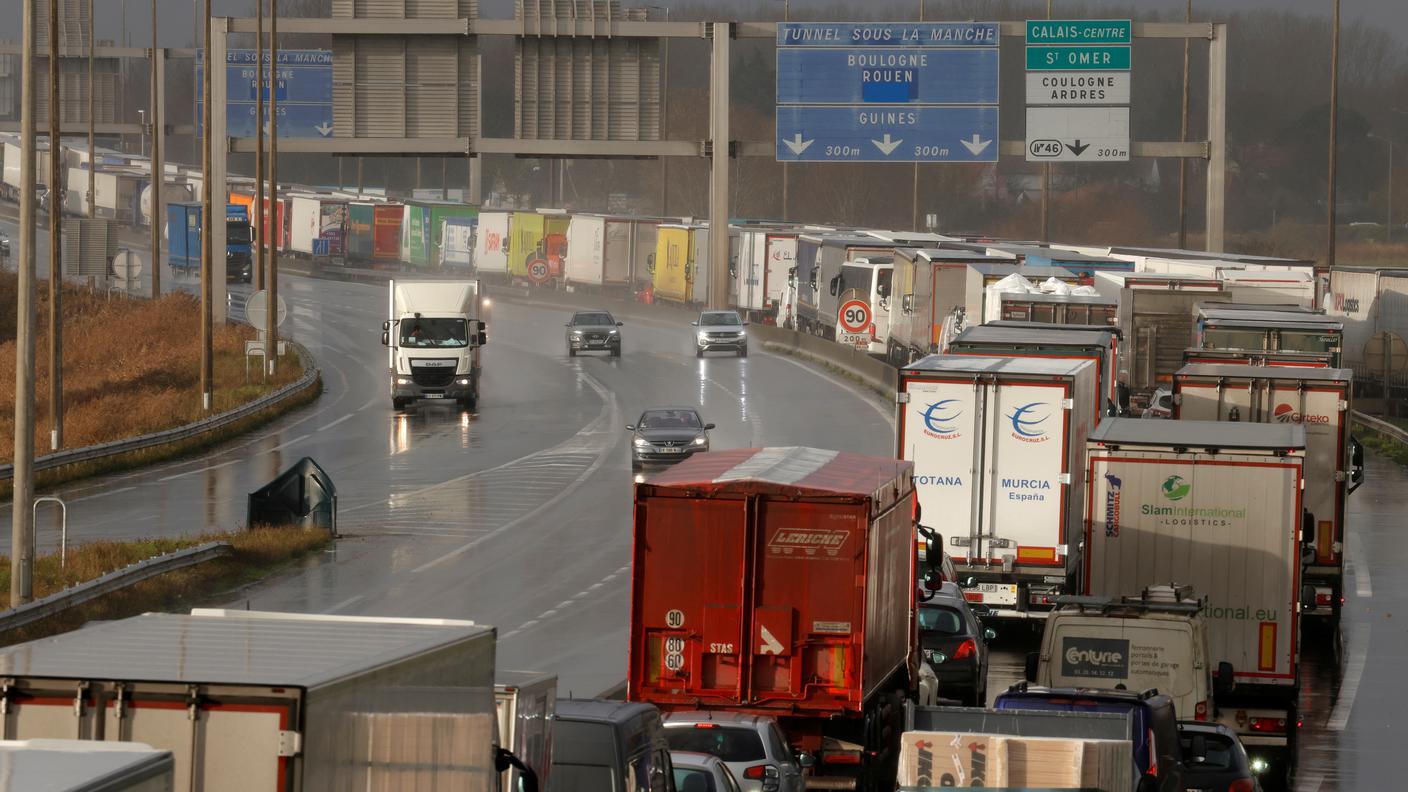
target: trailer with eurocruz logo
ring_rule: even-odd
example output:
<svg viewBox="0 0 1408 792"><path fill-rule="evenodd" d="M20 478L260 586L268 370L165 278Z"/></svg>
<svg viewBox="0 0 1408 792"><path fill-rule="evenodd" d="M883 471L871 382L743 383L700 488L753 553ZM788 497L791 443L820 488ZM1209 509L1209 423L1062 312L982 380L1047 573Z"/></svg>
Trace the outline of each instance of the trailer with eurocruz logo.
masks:
<svg viewBox="0 0 1408 792"><path fill-rule="evenodd" d="M915 463L915 487L921 509L921 523L945 536L960 576L972 576L977 584L966 590L967 599L987 605L997 617L1045 617L1059 595L1071 592L1080 568L1079 534L1082 524L1084 447L1096 415L1099 366L1090 360L931 355L899 371L897 455Z"/></svg>
<svg viewBox="0 0 1408 792"><path fill-rule="evenodd" d="M1303 523L1302 485L1306 460L1306 430L1299 424L1114 418L1105 421L1089 436L1083 594L1110 597L1173 581L1205 594L1210 663L1230 663L1236 687L1217 698L1217 719L1236 731L1252 758L1286 769L1294 762L1299 686L1299 616L1304 558L1312 557L1313 528Z"/></svg>

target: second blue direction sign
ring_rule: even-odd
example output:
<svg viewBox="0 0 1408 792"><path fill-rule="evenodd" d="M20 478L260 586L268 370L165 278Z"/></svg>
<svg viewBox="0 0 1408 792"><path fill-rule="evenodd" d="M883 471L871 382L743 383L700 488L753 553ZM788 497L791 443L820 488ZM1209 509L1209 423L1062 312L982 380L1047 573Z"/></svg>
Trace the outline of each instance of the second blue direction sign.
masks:
<svg viewBox="0 0 1408 792"><path fill-rule="evenodd" d="M998 50L994 48L777 48L777 104L850 104L873 103L959 104L989 104L998 102Z"/></svg>
<svg viewBox="0 0 1408 792"><path fill-rule="evenodd" d="M998 157L998 112L996 106L945 107L939 106L855 108L817 106L779 106L776 111L777 159L783 161L844 162L996 162Z"/></svg>

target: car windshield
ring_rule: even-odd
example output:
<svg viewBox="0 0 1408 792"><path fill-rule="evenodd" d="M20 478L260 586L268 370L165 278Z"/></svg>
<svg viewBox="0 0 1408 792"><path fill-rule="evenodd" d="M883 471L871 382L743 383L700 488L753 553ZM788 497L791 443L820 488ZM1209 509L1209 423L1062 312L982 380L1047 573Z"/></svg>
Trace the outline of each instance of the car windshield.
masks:
<svg viewBox="0 0 1408 792"><path fill-rule="evenodd" d="M699 323L702 326L725 326L723 325L735 326L740 325L741 321L736 313L731 312L724 312L706 313L702 314Z"/></svg>
<svg viewBox="0 0 1408 792"><path fill-rule="evenodd" d="M601 326L614 325L615 321L609 313L580 313L573 316L572 324L576 326Z"/></svg>
<svg viewBox="0 0 1408 792"><path fill-rule="evenodd" d="M760 736L754 728L722 726L714 724L670 727L666 728L666 738L672 750L711 754L726 762L749 762L765 760L767 756Z"/></svg>
<svg viewBox="0 0 1408 792"><path fill-rule="evenodd" d="M697 413L689 410L652 410L644 413L638 423L639 428L646 429L696 429L701 428L702 424Z"/></svg>
<svg viewBox="0 0 1408 792"><path fill-rule="evenodd" d="M717 786L711 774L705 770L699 769L675 767L673 773L676 792L717 792Z"/></svg>
<svg viewBox="0 0 1408 792"><path fill-rule="evenodd" d="M926 606L919 609L919 631L927 633L948 636L952 636L964 634L964 621L961 614L957 610L941 606Z"/></svg>
<svg viewBox="0 0 1408 792"><path fill-rule="evenodd" d="M410 318L401 320L401 346L413 348L449 348L464 347L468 345L465 319L455 318Z"/></svg>

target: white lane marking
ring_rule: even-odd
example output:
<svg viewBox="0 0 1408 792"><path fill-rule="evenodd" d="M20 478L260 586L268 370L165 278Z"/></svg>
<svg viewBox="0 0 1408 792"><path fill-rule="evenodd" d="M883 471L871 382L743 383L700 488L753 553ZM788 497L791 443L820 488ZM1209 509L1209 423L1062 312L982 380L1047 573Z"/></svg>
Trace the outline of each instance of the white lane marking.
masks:
<svg viewBox="0 0 1408 792"><path fill-rule="evenodd" d="M157 479L158 482L164 482L195 474L204 473L209 471L231 466L246 461L243 459L234 459L226 462L180 473L171 475ZM134 489L130 487L126 489Z"/></svg>
<svg viewBox="0 0 1408 792"><path fill-rule="evenodd" d="M323 613L334 613L348 607L365 598L365 595L358 594L348 598L336 604Z"/></svg>
<svg viewBox="0 0 1408 792"><path fill-rule="evenodd" d="M100 492L94 494L65 500L68 503L75 503L96 498L112 495L135 490L136 486L130 486L112 490Z"/></svg>
<svg viewBox="0 0 1408 792"><path fill-rule="evenodd" d="M1362 624L1347 632L1345 643L1345 652L1350 658L1349 664L1342 678L1336 703L1327 724L1327 728L1332 731L1343 731L1353 709L1358 688L1365 668L1371 627L1367 624ZM1356 645L1356 639L1363 633L1363 646Z"/></svg>
<svg viewBox="0 0 1408 792"><path fill-rule="evenodd" d="M1324 776L1322 773L1298 774L1297 781L1295 788L1296 792L1319 792L1323 784Z"/></svg>
<svg viewBox="0 0 1408 792"><path fill-rule="evenodd" d="M356 409L356 412L360 412L365 410L369 408L379 401L380 397L373 397L365 403Z"/></svg>
<svg viewBox="0 0 1408 792"><path fill-rule="evenodd" d="M549 618L557 613L557 609L551 609L544 612L538 617L541 619L545 619Z"/></svg>
<svg viewBox="0 0 1408 792"><path fill-rule="evenodd" d="M776 354L768 352L762 352L763 355L783 361L802 369L832 384L848 391L874 409L893 428L895 424L895 418L893 412L882 407L877 398L862 391L846 381L829 375L813 367L784 354Z"/></svg>
<svg viewBox="0 0 1408 792"><path fill-rule="evenodd" d="M294 438L267 450L267 453L271 453L279 450L308 438L312 435L310 434L305 434Z"/></svg>
<svg viewBox="0 0 1408 792"><path fill-rule="evenodd" d="M555 606L555 610L559 610L571 604L575 598L576 597L570 598L559 603Z"/></svg>
<svg viewBox="0 0 1408 792"><path fill-rule="evenodd" d="M317 431L320 432L324 431L344 422L354 417L355 413L349 413L333 421L318 428Z"/></svg>
<svg viewBox="0 0 1408 792"><path fill-rule="evenodd" d="M538 624L540 620L536 619L533 619L523 623L518 629L521 630L527 629Z"/></svg>
<svg viewBox="0 0 1408 792"><path fill-rule="evenodd" d="M465 554L483 543L540 515L574 493L577 488L600 469L618 443L613 441L605 444L595 459L580 475L563 487L560 492L531 511L466 544L412 570L412 574L418 574ZM602 431L620 421L615 420L618 413L614 394L590 375L583 373L581 379L592 388L603 401L603 407L598 416L579 432L579 436L589 431L593 425L600 426ZM426 489L449 485L452 481Z"/></svg>
<svg viewBox="0 0 1408 792"><path fill-rule="evenodd" d="M1372 583L1368 565L1365 561L1362 540L1359 534L1355 533L1348 536L1346 540L1346 562L1352 568L1355 579L1356 589L1356 595L1360 598L1372 598Z"/></svg>

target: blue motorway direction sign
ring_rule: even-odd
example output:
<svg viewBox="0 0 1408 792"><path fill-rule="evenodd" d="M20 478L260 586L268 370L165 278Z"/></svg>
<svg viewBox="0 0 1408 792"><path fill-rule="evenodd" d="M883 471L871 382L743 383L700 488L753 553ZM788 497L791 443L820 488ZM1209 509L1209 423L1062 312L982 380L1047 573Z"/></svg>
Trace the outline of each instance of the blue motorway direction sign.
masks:
<svg viewBox="0 0 1408 792"><path fill-rule="evenodd" d="M890 23L777 23L777 46L782 47L850 47L861 46L884 47L947 47L956 46L997 47L999 43L999 25L992 22L953 22L931 23L894 22Z"/></svg>
<svg viewBox="0 0 1408 792"><path fill-rule="evenodd" d="M279 138L330 137L332 133L332 55L330 50L280 50L273 93L278 102ZM227 52L226 79L227 103L227 136L232 137L253 137L256 133L255 116L261 88L266 102L269 96L267 54L261 69L256 67L256 52L249 49L234 49ZM203 77L203 52L197 51L197 85ZM197 125L202 124L201 101L197 99Z"/></svg>
<svg viewBox="0 0 1408 792"><path fill-rule="evenodd" d="M781 48L777 48L777 104L860 104L864 103L985 104L998 102L998 50L994 48Z"/></svg>
<svg viewBox="0 0 1408 792"><path fill-rule="evenodd" d="M998 110L995 106L841 107L829 106L778 106L776 110L777 159L781 161L834 162L996 162L998 157Z"/></svg>
<svg viewBox="0 0 1408 792"><path fill-rule="evenodd" d="M1026 70L1031 71L1076 71L1131 70L1131 46L1105 45L1101 46L1027 46L1026 51Z"/></svg>

